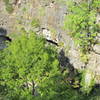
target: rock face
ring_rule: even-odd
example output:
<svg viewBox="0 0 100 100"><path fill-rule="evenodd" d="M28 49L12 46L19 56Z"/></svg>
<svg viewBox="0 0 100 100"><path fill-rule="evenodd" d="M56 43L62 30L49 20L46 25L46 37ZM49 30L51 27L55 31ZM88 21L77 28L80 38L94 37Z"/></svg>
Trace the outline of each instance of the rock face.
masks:
<svg viewBox="0 0 100 100"><path fill-rule="evenodd" d="M90 58L89 61L87 65L87 68L92 71L95 75L96 83L99 84L100 84L100 55L97 54L93 52L90 54Z"/></svg>
<svg viewBox="0 0 100 100"><path fill-rule="evenodd" d="M6 28L8 33L11 33L15 31L13 30L17 30L19 34L20 33L19 29L24 27L28 32L30 29L33 30L33 28L30 23L31 23L32 19L34 18L38 19L40 23L40 27L38 29L39 33L44 33L42 34L46 37L45 38L55 41L60 44L63 44L59 47L59 51L63 49L65 53L65 57L66 55L69 60L64 60L64 66L67 66L68 63L66 63L67 61L76 69L81 69L85 67L90 69L95 73L100 73L99 67L100 65L100 55L93 53L90 54L90 58L88 63L86 67L86 64L80 60L80 53L73 40L67 33L67 32L63 30L64 20L64 18L67 13L67 9L66 5L58 0L18 0L18 1L14 6L14 11L13 13L9 15L8 13L2 13L6 11L5 10L4 3L0 0L0 27ZM95 44L94 49L96 52L100 52L100 46L96 45ZM100 16L98 14L97 19L97 23L100 23L99 18L100 20ZM94 67L90 67L95 65L95 70L91 69L94 68ZM65 1L67 0L62 0ZM96 61L94 60L97 59ZM81 0L77 0L79 1Z"/></svg>
<svg viewBox="0 0 100 100"><path fill-rule="evenodd" d="M97 45L94 45L93 50L96 52L94 53L100 54L100 44L95 44Z"/></svg>

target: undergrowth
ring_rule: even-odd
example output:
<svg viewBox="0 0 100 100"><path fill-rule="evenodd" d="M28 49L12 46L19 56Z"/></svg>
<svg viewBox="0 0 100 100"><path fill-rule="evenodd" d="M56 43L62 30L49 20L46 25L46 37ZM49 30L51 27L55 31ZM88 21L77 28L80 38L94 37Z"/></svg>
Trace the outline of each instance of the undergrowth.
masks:
<svg viewBox="0 0 100 100"><path fill-rule="evenodd" d="M95 36L96 37L98 33L98 24L96 22L96 17L98 12L97 8L98 9L100 5L100 1L98 0L90 0L84 1L86 0L79 2L81 3L75 2L72 0L68 0L67 4L68 8L68 13L65 18L64 28L65 28L70 35L75 41L75 42L80 49L79 50L81 51L82 55L87 55L87 53L89 53L92 49L92 47L95 43L96 45L96 40Z"/></svg>

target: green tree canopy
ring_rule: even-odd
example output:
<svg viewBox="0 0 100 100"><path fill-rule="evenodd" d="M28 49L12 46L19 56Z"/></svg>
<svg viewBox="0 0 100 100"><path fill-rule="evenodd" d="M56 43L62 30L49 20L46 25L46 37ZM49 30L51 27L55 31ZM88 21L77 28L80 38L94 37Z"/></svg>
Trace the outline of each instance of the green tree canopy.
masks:
<svg viewBox="0 0 100 100"><path fill-rule="evenodd" d="M0 62L0 94L3 99L4 100L56 100L54 99L61 100L67 100L65 99L71 100L75 100L80 99L78 100L83 100L84 97L82 95L78 94L78 92L72 88L67 79L67 72L64 74L61 73L59 69L59 63L58 61L56 49L52 46L48 46L45 41L42 37L38 36L33 32L30 31L29 34L24 31L22 32L24 33L14 39L12 43L10 43L6 49L0 52L1 61Z"/></svg>
<svg viewBox="0 0 100 100"><path fill-rule="evenodd" d="M23 87L24 84L28 84L30 82L33 86L32 82L38 84L43 80L50 75L52 75L58 73L58 69L59 63L57 59L57 54L54 49L50 46L46 45L45 40L43 38L39 37L37 37L35 33L31 32L28 34L24 33L18 37L10 44L9 44L8 48L6 48L3 52L3 60L1 61L2 65L0 68L1 73L0 78L1 80L0 85L4 86L7 92L9 92L6 94L14 95L14 92L18 94L16 95L21 95L28 91L29 90L24 91L22 87ZM29 91L30 93L30 90Z"/></svg>

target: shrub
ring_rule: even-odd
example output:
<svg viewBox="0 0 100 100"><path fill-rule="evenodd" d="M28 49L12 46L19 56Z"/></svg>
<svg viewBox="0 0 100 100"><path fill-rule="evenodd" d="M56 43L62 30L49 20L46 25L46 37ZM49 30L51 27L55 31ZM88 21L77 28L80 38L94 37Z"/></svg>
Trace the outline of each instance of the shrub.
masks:
<svg viewBox="0 0 100 100"><path fill-rule="evenodd" d="M87 70L85 70L85 72L84 70L82 74L81 87L82 85L81 91L86 94L89 94L93 88L93 87L95 84L94 75L91 71Z"/></svg>
<svg viewBox="0 0 100 100"><path fill-rule="evenodd" d="M58 66L59 64L57 58L57 54L53 48L49 46L45 46L45 42L43 38L39 37L36 36L35 33L31 32L30 33L29 35L25 34L25 33L18 37L10 44L8 48L4 50L4 54L5 56L2 62L3 67L2 65L0 68L1 73L0 80L0 86L5 87L5 89L8 97L10 97L18 99L19 95L23 97L26 93L26 95L33 94L34 96L34 91L32 94L32 90L34 90L33 86L34 88L33 82L37 84L38 84L46 78L48 78L48 75L52 75L58 73ZM31 88L30 88L26 86L26 88L24 88L24 85L29 83L33 85Z"/></svg>
<svg viewBox="0 0 100 100"><path fill-rule="evenodd" d="M73 38L78 46L79 46L81 51L85 53L89 52L91 50L91 46L95 44L96 40L95 38L98 33L97 28L98 28L96 22L97 7L99 7L100 1L98 0L88 0L86 1L84 0L79 3L75 2L71 0L68 0L67 4L68 8L68 13L65 18L65 24L64 26L65 28L68 32Z"/></svg>
<svg viewBox="0 0 100 100"><path fill-rule="evenodd" d="M67 73L63 75L59 70L59 63L57 57L57 53L55 48L46 44L44 39L41 37L37 37L35 33L30 31L28 35L25 31L21 31L23 32L23 34L16 38L5 50L0 53L0 58L2 58L0 61L0 96L5 100L56 100L54 99L61 100L67 100L65 99L71 100L75 100L84 98L83 96L73 89L67 80Z"/></svg>

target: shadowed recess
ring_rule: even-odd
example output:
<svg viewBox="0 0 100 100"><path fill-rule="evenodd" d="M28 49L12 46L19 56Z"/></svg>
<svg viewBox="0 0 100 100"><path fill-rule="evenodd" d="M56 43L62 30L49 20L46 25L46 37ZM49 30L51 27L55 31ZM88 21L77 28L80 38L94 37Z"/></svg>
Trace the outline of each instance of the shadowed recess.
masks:
<svg viewBox="0 0 100 100"><path fill-rule="evenodd" d="M0 28L0 35L5 35L3 36L7 35L7 30L1 27Z"/></svg>

